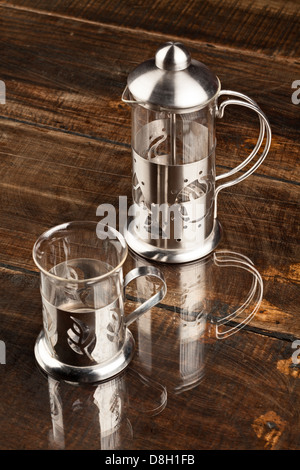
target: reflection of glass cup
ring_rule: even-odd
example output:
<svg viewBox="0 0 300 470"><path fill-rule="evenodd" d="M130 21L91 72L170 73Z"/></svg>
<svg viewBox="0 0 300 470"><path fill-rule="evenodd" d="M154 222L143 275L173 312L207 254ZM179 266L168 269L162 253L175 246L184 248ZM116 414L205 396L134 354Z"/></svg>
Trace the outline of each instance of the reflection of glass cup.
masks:
<svg viewBox="0 0 300 470"><path fill-rule="evenodd" d="M47 373L77 382L93 382L106 379L116 374L125 368L131 359L134 351L134 340L127 326L163 298L166 291L166 287L163 276L157 268L151 266L134 269L128 273L123 281L122 268L127 256L127 248L124 238L113 228L101 226L95 222L70 222L53 228L42 234L36 242L33 249L33 258L40 271L42 301L43 305L43 329L38 338L35 347L35 355L39 364ZM135 311L124 317L124 288L134 279L144 275L159 278L162 282L162 287L157 293L138 307Z"/></svg>

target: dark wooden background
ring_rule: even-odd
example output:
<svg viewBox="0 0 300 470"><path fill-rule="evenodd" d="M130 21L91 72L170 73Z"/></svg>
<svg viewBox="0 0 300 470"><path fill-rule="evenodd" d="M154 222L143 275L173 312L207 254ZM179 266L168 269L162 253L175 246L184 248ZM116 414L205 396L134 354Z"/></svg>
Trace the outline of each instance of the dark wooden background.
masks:
<svg viewBox="0 0 300 470"><path fill-rule="evenodd" d="M300 78L300 1L267 0L152 1L55 1L12 0L0 2L0 79L6 83L6 104L0 105L0 278L1 282L0 339L6 344L6 364L0 365L0 449L96 448L149 449L300 449L299 415L300 369L292 362L293 342L300 337L299 302L299 126L300 106L292 103L292 83ZM264 297L256 317L239 333L220 343L209 326L203 340L205 351L205 374L199 384L179 395L174 392L179 375L175 306L182 296L173 273L166 268L169 288L164 303L153 310L149 320L152 334L144 344L137 324L132 328L138 343L137 354L124 378L125 387L122 425L112 438L100 436L98 412L91 404L91 391L61 384L61 399L64 411L63 439L53 437L47 379L41 375L34 362L33 347L42 323L38 273L30 255L37 236L51 226L70 220L97 219L96 208L103 203L117 204L119 195L131 196L130 110L120 101L128 73L139 63L153 56L158 46L168 40L179 40L186 44L194 57L210 66L221 80L223 89L231 89L245 93L257 101L270 120L273 133L272 147L265 163L247 180L220 193L219 216L225 234L218 249L229 249L250 257L264 279ZM221 172L234 166L245 157L257 139L257 119L249 112L232 109L218 123L217 171ZM237 293L239 278L228 274L228 290ZM211 296L218 302L223 302L216 286ZM143 371L145 353L150 367ZM136 261L129 257L126 270ZM138 372L148 377L142 383ZM151 338L150 354L146 348Z"/></svg>

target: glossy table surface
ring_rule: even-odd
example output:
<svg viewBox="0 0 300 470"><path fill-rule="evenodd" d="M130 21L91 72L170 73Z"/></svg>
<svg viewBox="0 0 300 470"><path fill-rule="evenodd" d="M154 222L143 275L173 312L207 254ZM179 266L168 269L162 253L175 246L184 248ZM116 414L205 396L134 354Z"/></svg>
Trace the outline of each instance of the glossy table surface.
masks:
<svg viewBox="0 0 300 470"><path fill-rule="evenodd" d="M299 253L299 153L300 75L299 2L278 0L185 2L159 1L145 6L143 2L48 1L12 0L0 2L0 78L6 85L6 102L0 105L0 212L0 278L1 282L0 351L0 449L213 450L283 450L300 448L299 413L300 384ZM157 265L165 275L168 291L163 300L130 327L135 340L135 355L129 366L119 375L106 382L89 385L74 385L42 373L35 362L34 345L42 326L42 310L38 271L32 259L32 248L37 236L50 227L71 220L100 220L95 211L100 204L118 205L119 196L131 197L131 114L121 98L128 74L136 65L153 56L158 46L169 39L184 42L196 58L212 68L221 80L223 89L231 89L247 94L257 102L270 120L273 136L271 149L264 163L246 180L221 192L219 198L218 216L223 232L222 239L215 252L193 263L177 265ZM233 109L217 124L217 146L216 167L219 174L235 166L245 158L256 141L258 133L257 119L250 111ZM125 315L131 311L159 285L146 278L131 284L126 296ZM134 267L152 264L130 251L124 266L124 275ZM225 326L218 323L229 315Z"/></svg>

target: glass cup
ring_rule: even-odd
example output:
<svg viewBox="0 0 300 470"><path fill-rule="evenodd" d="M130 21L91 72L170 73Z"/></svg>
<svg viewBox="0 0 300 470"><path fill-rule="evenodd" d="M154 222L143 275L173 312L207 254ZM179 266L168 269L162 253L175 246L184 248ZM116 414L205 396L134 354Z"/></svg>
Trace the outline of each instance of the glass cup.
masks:
<svg viewBox="0 0 300 470"><path fill-rule="evenodd" d="M84 221L77 221L63 224L50 229L40 236L33 247L33 259L40 272L40 283L43 311L43 328L37 339L35 346L35 356L39 365L48 374L74 382L97 382L114 376L128 365L134 353L134 340L128 326L162 299L167 291L163 274L156 267L144 266L133 269L123 278L123 266L127 256L128 248L122 235L114 229L96 222ZM141 276L151 276L160 280L160 288L153 296L144 302L128 315L124 315L125 288L132 280Z"/></svg>

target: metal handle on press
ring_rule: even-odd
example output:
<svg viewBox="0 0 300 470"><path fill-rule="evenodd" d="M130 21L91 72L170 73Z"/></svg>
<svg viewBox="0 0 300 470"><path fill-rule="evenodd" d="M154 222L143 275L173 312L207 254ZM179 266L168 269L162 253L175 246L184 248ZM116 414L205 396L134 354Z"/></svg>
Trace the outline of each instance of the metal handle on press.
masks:
<svg viewBox="0 0 300 470"><path fill-rule="evenodd" d="M242 98L238 100L236 99L229 99L221 103L217 111L217 116L221 119L224 115L225 107L229 105L237 105L246 107L256 112L259 118L260 128L259 136L256 144L249 156L240 164L231 170L216 177L216 181L229 177L241 170L251 162L261 148L266 133L265 145L261 154L257 161L244 173L238 177L232 180L219 185L216 189L215 194L215 198L216 202L215 207L215 218L217 214L217 197L219 192L223 189L236 184L244 180L253 173L254 173L264 160L270 148L272 135L271 132L271 128L268 119L259 107L254 100L243 94L238 92L228 90L224 90L220 92L219 96L224 95L232 96Z"/></svg>

